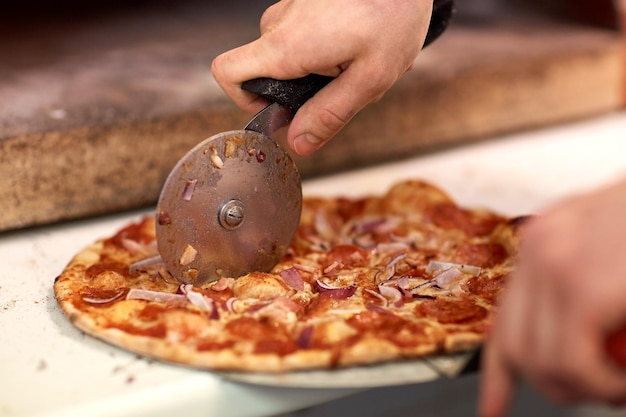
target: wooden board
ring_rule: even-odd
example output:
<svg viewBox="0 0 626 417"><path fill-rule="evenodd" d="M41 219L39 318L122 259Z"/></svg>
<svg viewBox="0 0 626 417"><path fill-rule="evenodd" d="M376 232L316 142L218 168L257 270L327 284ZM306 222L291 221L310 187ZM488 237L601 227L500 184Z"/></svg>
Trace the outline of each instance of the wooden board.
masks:
<svg viewBox="0 0 626 417"><path fill-rule="evenodd" d="M210 64L214 55L257 37L259 17L269 2L250 0L229 5L206 2L157 3L153 5L84 16L69 21L57 18L5 24L0 31L0 202L0 231L135 208L154 204L166 175L180 157L197 142L217 132L241 127L249 117L228 101L210 75ZM314 157L296 159L304 178L414 155L440 147L488 138L501 133L572 120L618 109L622 104L622 43L619 33L518 16L471 24L458 19L447 33L419 56L414 67L379 101L358 115L340 135Z"/></svg>

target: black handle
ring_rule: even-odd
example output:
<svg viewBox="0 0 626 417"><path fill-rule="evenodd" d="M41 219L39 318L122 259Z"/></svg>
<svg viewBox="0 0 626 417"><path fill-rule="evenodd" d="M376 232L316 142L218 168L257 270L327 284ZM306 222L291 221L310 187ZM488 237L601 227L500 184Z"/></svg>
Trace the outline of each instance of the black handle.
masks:
<svg viewBox="0 0 626 417"><path fill-rule="evenodd" d="M312 97L332 80L333 77L314 74L310 74L302 78L290 80L278 80L270 78L258 78L246 81L241 85L243 90L259 95L271 102L277 103L290 109L294 114L306 101ZM427 46L440 36L448 26L452 16L454 7L454 0L434 0L433 7L433 11L429 27L423 47Z"/></svg>

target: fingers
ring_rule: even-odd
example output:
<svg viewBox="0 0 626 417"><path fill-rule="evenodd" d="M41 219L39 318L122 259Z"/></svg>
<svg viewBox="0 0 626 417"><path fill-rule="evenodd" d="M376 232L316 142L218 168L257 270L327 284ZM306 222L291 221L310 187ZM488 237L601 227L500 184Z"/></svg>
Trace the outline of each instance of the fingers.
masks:
<svg viewBox="0 0 626 417"><path fill-rule="evenodd" d="M353 117L357 113L367 105L379 99L395 80L386 79L381 77L375 79L367 69L363 69L356 65L352 65L301 107L295 116L289 128L287 138L289 146L299 155L309 155L319 149L343 128Z"/></svg>
<svg viewBox="0 0 626 417"><path fill-rule="evenodd" d="M517 383L517 378L514 372L508 365L499 347L489 342L485 347L483 352L480 385L480 393L478 405L478 415L482 417L502 417L506 415L514 395Z"/></svg>

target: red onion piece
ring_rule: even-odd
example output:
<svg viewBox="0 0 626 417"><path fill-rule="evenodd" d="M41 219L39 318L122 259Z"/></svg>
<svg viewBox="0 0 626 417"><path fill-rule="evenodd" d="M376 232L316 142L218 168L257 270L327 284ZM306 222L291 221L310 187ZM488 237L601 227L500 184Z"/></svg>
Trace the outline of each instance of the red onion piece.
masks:
<svg viewBox="0 0 626 417"><path fill-rule="evenodd" d="M228 288L229 288L229 279L225 277L221 277L220 279L211 286L211 289L215 291L222 291Z"/></svg>
<svg viewBox="0 0 626 417"><path fill-rule="evenodd" d="M204 311L210 311L211 307L208 302L206 297L205 297L200 293L192 290L193 286L192 284L181 284L180 289L183 294L189 301L193 305L199 308Z"/></svg>
<svg viewBox="0 0 626 417"><path fill-rule="evenodd" d="M397 288L391 286L379 285L378 288L380 293L387 299L399 308L403 303L403 297L401 291Z"/></svg>
<svg viewBox="0 0 626 417"><path fill-rule="evenodd" d="M379 300L381 301L382 305L386 307L388 304L388 300L381 294L373 290L365 288L364 291L374 296Z"/></svg>
<svg viewBox="0 0 626 417"><path fill-rule="evenodd" d="M230 313L235 313L236 311L236 305L238 301L237 298L233 297L231 297L226 300L225 305L226 310Z"/></svg>
<svg viewBox="0 0 626 417"><path fill-rule="evenodd" d="M387 309L383 307L373 303L368 303L367 302L366 307L368 310L384 314L391 314L391 312Z"/></svg>
<svg viewBox="0 0 626 417"><path fill-rule="evenodd" d="M128 293L126 296L126 300L144 300L148 301L169 302L182 302L186 303L187 299L184 295L180 294L175 294L164 292L141 289L133 288Z"/></svg>
<svg viewBox="0 0 626 417"><path fill-rule="evenodd" d="M334 237L335 233L332 227L328 221L325 214L323 210L317 210L314 221L314 226L315 230L322 238L327 239Z"/></svg>
<svg viewBox="0 0 626 417"><path fill-rule="evenodd" d="M441 272L437 275L433 279L437 286L447 289L450 286L457 282L459 278L464 274L456 268L454 267Z"/></svg>
<svg viewBox="0 0 626 417"><path fill-rule="evenodd" d="M396 265L398 261L406 257L406 253L402 253L394 258L386 264L385 270L379 273L376 277L376 281L381 282L387 281L392 278L393 278L396 272Z"/></svg>
<svg viewBox="0 0 626 417"><path fill-rule="evenodd" d="M129 267L129 274L132 275L141 270L145 270L153 266L163 263L163 261L160 255L157 255L147 258L131 263Z"/></svg>
<svg viewBox="0 0 626 417"><path fill-rule="evenodd" d="M353 233L358 234L369 233L377 231L384 225L388 223L387 219L366 219L359 221L355 222L354 226Z"/></svg>
<svg viewBox="0 0 626 417"><path fill-rule="evenodd" d="M117 300L121 298L125 294L126 289L122 288L108 297L102 298L83 296L82 300L89 304L100 305L107 304Z"/></svg>
<svg viewBox="0 0 626 417"><path fill-rule="evenodd" d="M307 272L313 274L317 272L318 271L317 268L305 265L295 263L294 265L293 263L293 268L303 272Z"/></svg>
<svg viewBox="0 0 626 417"><path fill-rule="evenodd" d="M211 311L209 318L212 320L218 320L220 317L217 304L214 299L210 299Z"/></svg>
<svg viewBox="0 0 626 417"><path fill-rule="evenodd" d="M481 273L481 268L477 266L462 264L448 262L438 261L430 261L426 269L426 273L431 272L439 270L446 270L451 268L455 268L462 272L470 275L477 276Z"/></svg>
<svg viewBox="0 0 626 417"><path fill-rule="evenodd" d="M182 195L182 199L185 201L190 201L194 193L196 185L198 180L196 179L191 179L186 182Z"/></svg>
<svg viewBox="0 0 626 417"><path fill-rule="evenodd" d="M312 325L308 325L303 328L300 332L297 338L296 342L300 348L304 348L305 349L309 347L311 342L312 337L314 328Z"/></svg>
<svg viewBox="0 0 626 417"><path fill-rule="evenodd" d="M300 291L304 290L304 282L301 273L293 267L284 270L280 272L281 278L290 286L296 290Z"/></svg>
<svg viewBox="0 0 626 417"><path fill-rule="evenodd" d="M334 299L345 299L351 296L355 293L357 287L355 283L349 286L341 287L335 287L331 286L324 282L320 280L315 280L315 286L316 290L321 294L328 296Z"/></svg>
<svg viewBox="0 0 626 417"><path fill-rule="evenodd" d="M406 251L410 249L410 245L404 242L381 242L376 245L376 249L379 253L383 252L391 252Z"/></svg>
<svg viewBox="0 0 626 417"><path fill-rule="evenodd" d="M341 268L342 264L338 261L334 261L322 271L326 275L333 275Z"/></svg>

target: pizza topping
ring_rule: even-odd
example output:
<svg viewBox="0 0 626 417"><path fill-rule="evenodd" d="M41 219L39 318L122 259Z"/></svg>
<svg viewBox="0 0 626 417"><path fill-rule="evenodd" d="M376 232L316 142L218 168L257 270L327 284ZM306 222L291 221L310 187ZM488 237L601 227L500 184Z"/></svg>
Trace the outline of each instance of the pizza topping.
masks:
<svg viewBox="0 0 626 417"><path fill-rule="evenodd" d="M329 222L323 210L317 210L314 221L314 225L316 233L322 238L327 240L331 240L335 236L335 232L333 228Z"/></svg>
<svg viewBox="0 0 626 417"><path fill-rule="evenodd" d="M199 308L204 311L210 311L211 307L208 300L201 294L197 292L192 290L193 286L192 284L183 284L179 287L182 293L189 301L193 305Z"/></svg>
<svg viewBox="0 0 626 417"><path fill-rule="evenodd" d="M344 267L359 267L367 265L369 262L369 252L363 248L353 245L344 245L336 245L331 251L327 253L326 263L329 267L334 264L338 264Z"/></svg>
<svg viewBox="0 0 626 417"><path fill-rule="evenodd" d="M397 307L401 307L403 303L403 297L401 292L398 288L388 285L384 285L384 283L380 283L378 287L379 292L384 296L384 298L388 300L392 303Z"/></svg>
<svg viewBox="0 0 626 417"><path fill-rule="evenodd" d="M161 210L158 214L158 218L157 220L159 225L169 225L173 222L172 221L171 217L168 212Z"/></svg>
<svg viewBox="0 0 626 417"><path fill-rule="evenodd" d="M462 272L470 275L477 276L481 273L481 268L477 266L472 265L462 264L447 262L437 261L431 260L427 266L426 271L427 273L439 270L444 270L452 268L455 268Z"/></svg>
<svg viewBox="0 0 626 417"><path fill-rule="evenodd" d="M122 298L126 291L125 288L114 290L100 290L96 291L92 288L88 288L82 295L82 300L89 304L102 305L110 303Z"/></svg>
<svg viewBox="0 0 626 417"><path fill-rule="evenodd" d="M131 263L129 267L129 274L132 275L140 271L144 271L153 266L164 263L160 255L156 255L151 257L150 257Z"/></svg>
<svg viewBox="0 0 626 417"><path fill-rule="evenodd" d="M126 238L121 238L120 241L121 245L127 250L132 253L147 255L151 255L155 254L157 250L155 245L156 241L149 244L143 243L132 239Z"/></svg>
<svg viewBox="0 0 626 417"><path fill-rule="evenodd" d="M368 288L365 288L364 291L373 296L380 301L383 306L387 306L388 304L388 300L381 294L380 293Z"/></svg>
<svg viewBox="0 0 626 417"><path fill-rule="evenodd" d="M212 290L217 291L223 291L228 288L230 283L231 279L225 277L221 277L219 280L214 283L211 287Z"/></svg>
<svg viewBox="0 0 626 417"><path fill-rule="evenodd" d="M315 282L315 287L317 291L321 294L329 297L335 299L345 299L352 296L356 291L357 286L354 284L347 286L339 287L335 287L328 284L318 279Z"/></svg>
<svg viewBox="0 0 626 417"><path fill-rule="evenodd" d="M481 320L487 317L488 312L485 308L467 299L445 300L447 299L438 298L433 300L426 300L417 305L416 310L424 316L434 318L441 323L448 324L455 324Z"/></svg>
<svg viewBox="0 0 626 417"><path fill-rule="evenodd" d="M292 267L280 272L280 275L286 283L296 290L300 291L304 290L304 282L301 274L296 268Z"/></svg>
<svg viewBox="0 0 626 417"><path fill-rule="evenodd" d="M188 181L187 179L182 195L182 199L185 201L189 201L192 199L196 186L198 180L196 179L189 179Z"/></svg>
<svg viewBox="0 0 626 417"><path fill-rule="evenodd" d="M306 325L300 332L297 338L296 342L299 347L305 349L309 347L311 342L312 337L314 328L312 325Z"/></svg>
<svg viewBox="0 0 626 417"><path fill-rule="evenodd" d="M488 243L471 243L462 245L457 252L456 256L456 260L465 263L475 265L486 268L491 268L505 260L508 255L506 249L499 243L490 242Z"/></svg>
<svg viewBox="0 0 626 417"><path fill-rule="evenodd" d="M187 302L187 298L182 294L175 294L166 292L149 290L145 289L135 288L131 288L127 294L126 297L127 300L140 300L162 302L166 303L169 302L180 302L184 303Z"/></svg>
<svg viewBox="0 0 626 417"><path fill-rule="evenodd" d="M236 279L233 284L232 289L234 296L243 299L249 298L258 299L273 299L279 296L289 296L295 291L280 277L273 274L261 272L253 272Z"/></svg>
<svg viewBox="0 0 626 417"><path fill-rule="evenodd" d="M181 256L179 261L180 265L186 266L187 265L194 261L198 253L198 252L194 247L189 244L188 243Z"/></svg>
<svg viewBox="0 0 626 417"><path fill-rule="evenodd" d="M318 269L314 267L296 263L294 265L293 263L293 268L303 272L307 272L313 274L314 274L319 271L318 270Z"/></svg>
<svg viewBox="0 0 626 417"><path fill-rule="evenodd" d="M210 148L212 153L211 154L209 158L213 166L219 169L221 169L224 167L224 163L217 153L217 149L213 146Z"/></svg>
<svg viewBox="0 0 626 417"><path fill-rule="evenodd" d="M382 282L387 281L392 278L393 278L396 273L396 265L398 262L406 257L406 253L403 253L391 259L387 264L384 271L377 273L375 278L377 282Z"/></svg>

